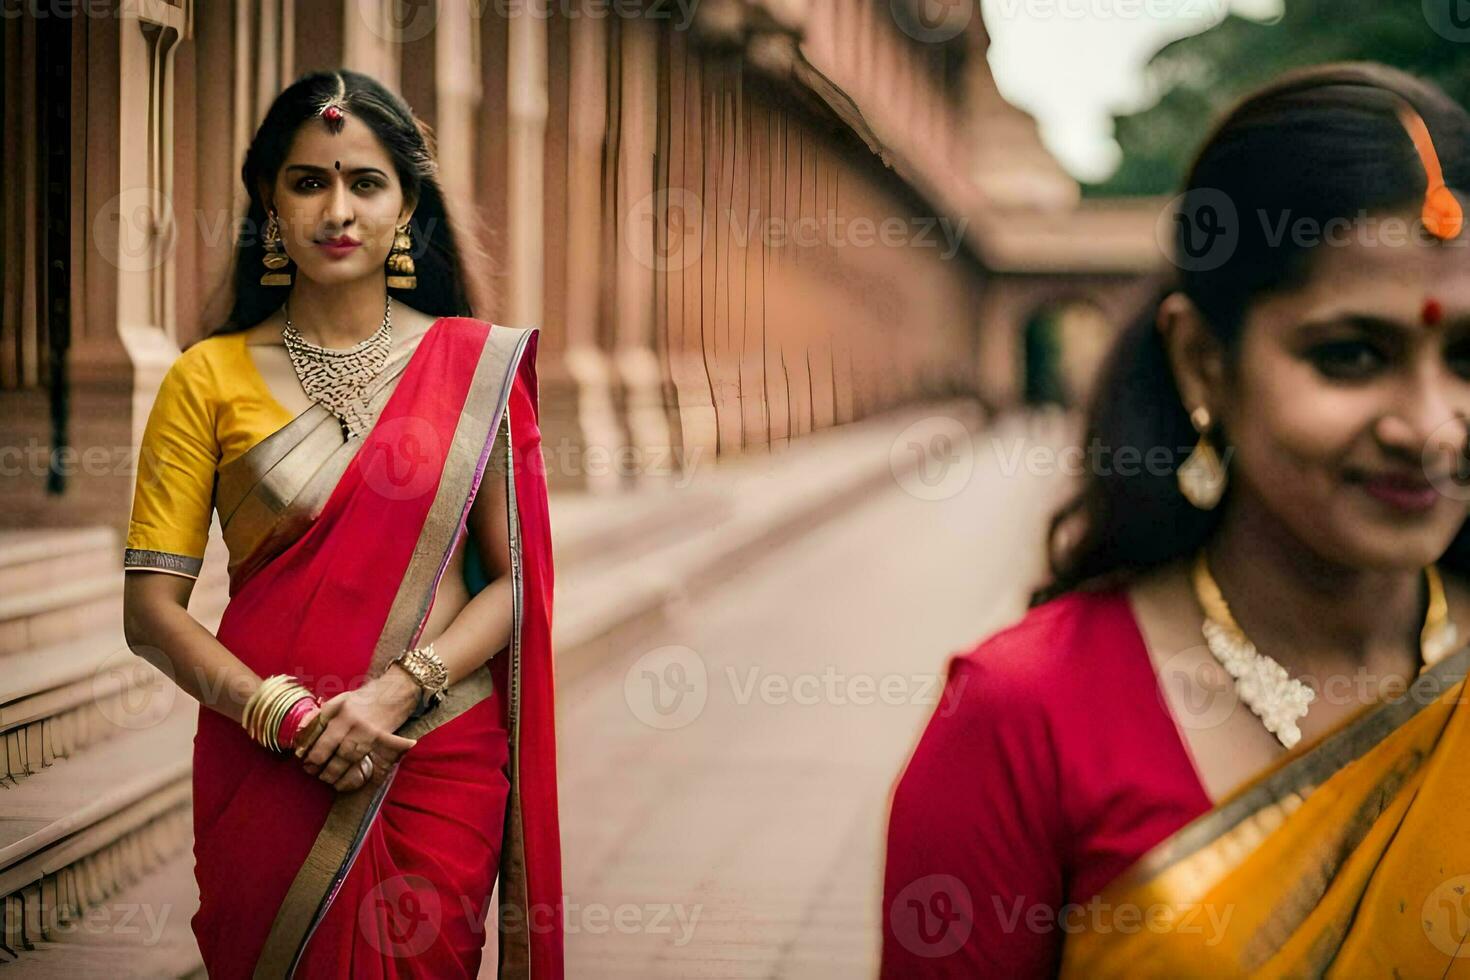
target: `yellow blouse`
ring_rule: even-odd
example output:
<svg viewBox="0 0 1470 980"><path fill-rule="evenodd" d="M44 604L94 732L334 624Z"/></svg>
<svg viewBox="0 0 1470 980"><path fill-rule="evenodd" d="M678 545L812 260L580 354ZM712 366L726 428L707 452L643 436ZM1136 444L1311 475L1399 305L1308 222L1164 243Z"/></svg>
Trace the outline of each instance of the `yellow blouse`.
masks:
<svg viewBox="0 0 1470 980"><path fill-rule="evenodd" d="M214 507L218 470L291 421L293 414L273 398L247 348L244 332L208 337L188 347L170 367L162 381L147 421L140 449L135 490L124 558L124 570L161 571L196 579L200 572Z"/></svg>

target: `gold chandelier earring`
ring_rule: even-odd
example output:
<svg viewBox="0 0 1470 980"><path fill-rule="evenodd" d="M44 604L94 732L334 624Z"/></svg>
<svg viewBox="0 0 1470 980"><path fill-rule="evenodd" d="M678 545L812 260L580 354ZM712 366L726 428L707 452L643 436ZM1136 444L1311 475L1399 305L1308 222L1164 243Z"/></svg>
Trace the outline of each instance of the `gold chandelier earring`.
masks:
<svg viewBox="0 0 1470 980"><path fill-rule="evenodd" d="M1210 510L1217 506L1224 493L1227 481L1225 466L1209 438L1211 419L1209 411L1202 405L1190 412L1190 419L1199 437L1194 449L1177 471L1176 476L1181 493L1195 507L1202 510Z"/></svg>
<svg viewBox="0 0 1470 980"><path fill-rule="evenodd" d="M409 223L405 222L402 226L397 227L392 248L387 260L388 274L386 284L389 288L409 290L415 289L417 284L414 261L411 253L412 245Z"/></svg>
<svg viewBox="0 0 1470 980"><path fill-rule="evenodd" d="M279 225L276 213L271 211L263 233L263 244L265 251L262 261L267 270L260 279L260 284L267 286L289 286L292 282L290 272L284 271L291 261L285 252L280 233Z"/></svg>

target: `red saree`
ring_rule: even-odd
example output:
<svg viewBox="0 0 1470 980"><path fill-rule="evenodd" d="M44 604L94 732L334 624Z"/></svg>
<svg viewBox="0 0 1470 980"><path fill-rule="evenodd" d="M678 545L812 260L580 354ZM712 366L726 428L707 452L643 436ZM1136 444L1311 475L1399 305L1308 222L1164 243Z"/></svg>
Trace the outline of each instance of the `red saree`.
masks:
<svg viewBox="0 0 1470 980"><path fill-rule="evenodd" d="M443 318L432 326L405 362L391 366L373 403L378 419L365 438L345 441L324 409L316 405L242 456L240 468L221 473L218 500L227 535L257 542L244 557L232 554L230 600L217 634L222 643L260 675L292 673L325 700L378 674L397 653L415 644L487 467L507 484L515 616L511 646L450 690L442 705L398 731L418 740L382 786L343 795L305 771L294 757L268 754L223 714L201 710L194 746L194 845L201 906L191 922L210 977L337 977L474 976L480 963L490 893L499 874L500 976L562 977L562 918L550 641L553 581L545 476L540 451L534 330L515 330L465 318ZM486 585L472 535L466 543L466 583L472 595Z"/></svg>

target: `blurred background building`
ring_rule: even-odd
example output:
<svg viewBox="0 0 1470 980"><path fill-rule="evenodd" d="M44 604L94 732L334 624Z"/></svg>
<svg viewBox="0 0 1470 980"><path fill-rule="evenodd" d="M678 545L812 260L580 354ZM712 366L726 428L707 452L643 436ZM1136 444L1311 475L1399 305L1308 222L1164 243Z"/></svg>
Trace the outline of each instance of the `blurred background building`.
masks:
<svg viewBox="0 0 1470 980"><path fill-rule="evenodd" d="M543 443L554 493L606 502L727 458L779 452L801 437L927 400L961 397L996 412L1031 402L1077 403L1111 333L1147 291L1160 262L1154 234L1157 199L1088 199L1039 142L1035 121L1003 100L987 65L988 36L977 4L900 0L567 1L532 6L473 0L82 0L3 4L0 391L6 457L0 486L0 899L5 913L0 958L44 957L61 919L164 867L174 889L189 885L188 720L139 723L134 704L150 680L120 640L120 565L138 439L163 370L223 315L244 150L267 104L302 71L344 66L372 73L399 91L436 132L444 182L467 246L476 312L499 324L539 326ZM152 952L158 970L188 969L187 950L160 942Z"/></svg>

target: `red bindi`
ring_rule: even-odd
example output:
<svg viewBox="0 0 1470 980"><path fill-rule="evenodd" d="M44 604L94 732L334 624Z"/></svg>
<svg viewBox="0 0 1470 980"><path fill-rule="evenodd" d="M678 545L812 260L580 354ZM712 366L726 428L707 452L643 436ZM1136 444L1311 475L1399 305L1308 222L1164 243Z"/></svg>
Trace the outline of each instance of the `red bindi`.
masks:
<svg viewBox="0 0 1470 980"><path fill-rule="evenodd" d="M1443 320L1443 308L1440 301L1432 297L1425 300L1421 312L1421 318L1423 323L1428 326L1436 326Z"/></svg>
<svg viewBox="0 0 1470 980"><path fill-rule="evenodd" d="M323 116L330 122L337 122L341 121L343 117L342 110L337 105L328 105L323 112Z"/></svg>

